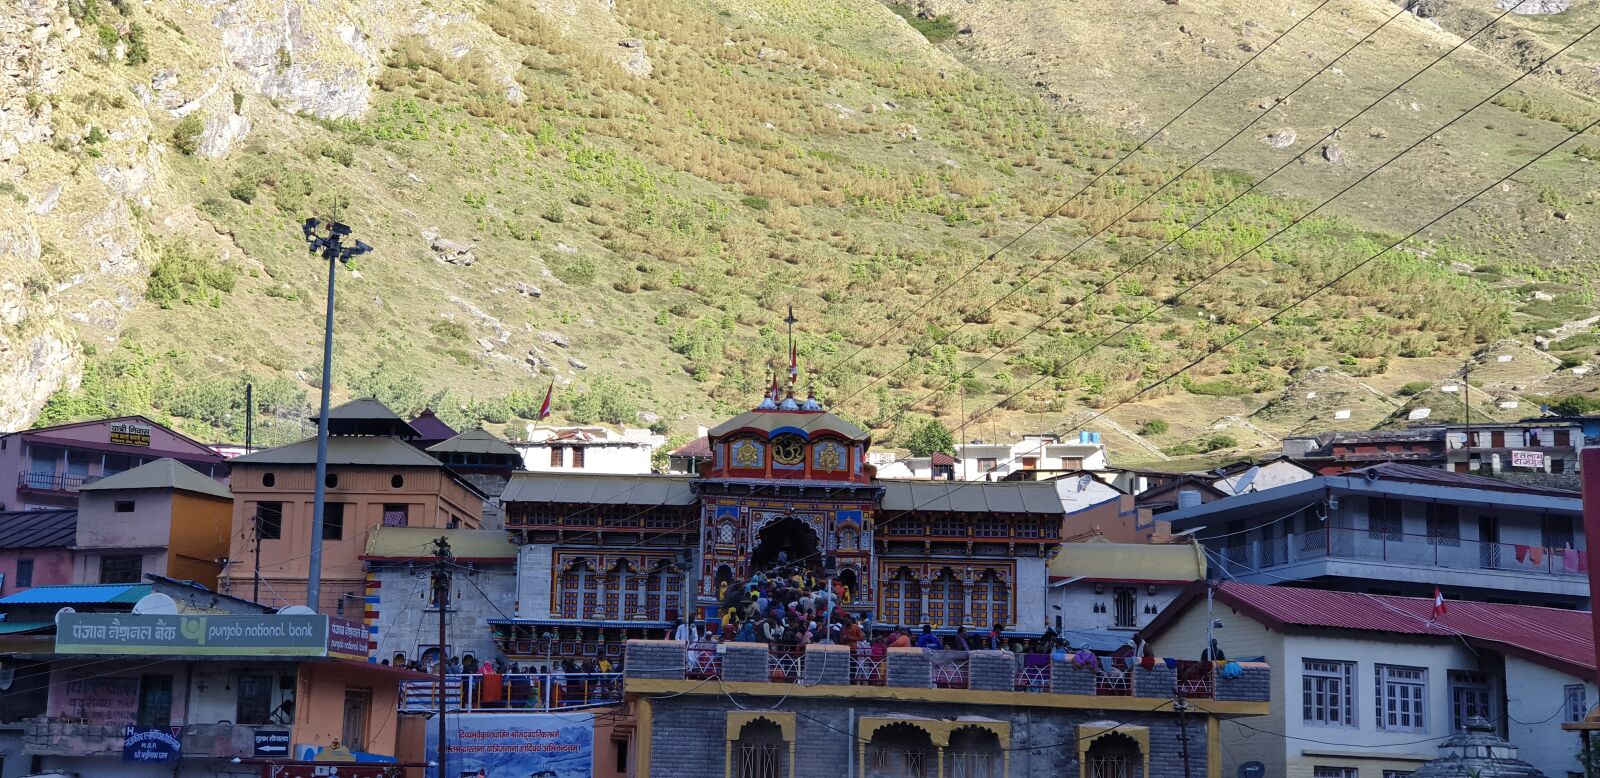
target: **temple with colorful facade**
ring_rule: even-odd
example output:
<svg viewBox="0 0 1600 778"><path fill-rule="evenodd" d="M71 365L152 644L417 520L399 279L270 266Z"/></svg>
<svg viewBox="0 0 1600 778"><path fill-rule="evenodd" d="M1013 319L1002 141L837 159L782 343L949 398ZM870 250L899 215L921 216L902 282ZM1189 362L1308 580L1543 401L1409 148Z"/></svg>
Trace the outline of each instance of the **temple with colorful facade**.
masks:
<svg viewBox="0 0 1600 778"><path fill-rule="evenodd" d="M870 626L929 625L946 634L964 626L986 632L997 623L1009 632L1038 635L1046 630L1047 560L1062 540L1065 509L1053 483L878 480L867 458L872 442L868 432L824 408L815 396L796 397L793 362L786 391L775 382L756 407L709 430L710 457L697 475L606 475L518 472L502 494L507 530L519 547L515 613L493 623L497 645L509 659L619 657L627 639L658 638L681 617L705 627L719 622L724 588L780 566L831 581L846 612Z"/></svg>

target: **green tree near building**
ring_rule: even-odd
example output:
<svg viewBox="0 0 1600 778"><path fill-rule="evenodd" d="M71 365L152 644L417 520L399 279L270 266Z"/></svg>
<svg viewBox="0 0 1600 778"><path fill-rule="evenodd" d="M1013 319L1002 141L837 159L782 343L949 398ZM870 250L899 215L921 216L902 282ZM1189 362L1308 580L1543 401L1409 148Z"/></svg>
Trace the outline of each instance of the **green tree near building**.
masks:
<svg viewBox="0 0 1600 778"><path fill-rule="evenodd" d="M953 455L955 442L951 430L938 420L930 418L912 430L904 443L913 457L925 457L940 452Z"/></svg>

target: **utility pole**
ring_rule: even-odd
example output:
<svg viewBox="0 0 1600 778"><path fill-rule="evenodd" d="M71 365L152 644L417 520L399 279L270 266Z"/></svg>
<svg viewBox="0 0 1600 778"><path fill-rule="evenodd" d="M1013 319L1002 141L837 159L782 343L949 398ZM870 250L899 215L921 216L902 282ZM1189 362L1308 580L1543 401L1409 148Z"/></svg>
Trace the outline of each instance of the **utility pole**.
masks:
<svg viewBox="0 0 1600 778"><path fill-rule="evenodd" d="M1177 716L1179 725L1180 755L1182 761L1184 778L1192 778L1186 715L1190 707L1183 695L1181 683L1175 679L1174 692L1175 697L1173 705Z"/></svg>
<svg viewBox="0 0 1600 778"><path fill-rule="evenodd" d="M1463 367L1462 393L1464 421L1464 432L1465 436L1464 445L1466 456L1466 463L1470 472L1471 451L1473 446L1472 430L1471 426L1469 397L1470 391L1470 373L1471 361L1470 357Z"/></svg>
<svg viewBox="0 0 1600 778"><path fill-rule="evenodd" d="M246 419L245 424L245 454L253 453L253 384L247 383L245 387L245 415Z"/></svg>
<svg viewBox="0 0 1600 778"><path fill-rule="evenodd" d="M254 516L254 567L252 597L252 602L260 603L261 570L260 565L261 521L259 505Z"/></svg>
<svg viewBox="0 0 1600 778"><path fill-rule="evenodd" d="M438 661L436 670L437 682L437 716L438 750L437 759L438 771L435 778L446 778L447 768L446 673L447 656L446 633L446 612L451 588L452 578L448 564L453 558L447 537L442 536L434 541L435 560L431 577L435 605L438 609Z"/></svg>
<svg viewBox="0 0 1600 778"><path fill-rule="evenodd" d="M326 305L314 493L307 589L307 606L320 612L320 584L325 502L325 484L327 472L329 426L328 419L332 373L335 289L338 265L373 249L357 239L352 246L343 246L343 240L351 235L352 230L348 225L335 221L324 224L316 218L305 220L302 230L312 254L320 253L328 264L328 287Z"/></svg>

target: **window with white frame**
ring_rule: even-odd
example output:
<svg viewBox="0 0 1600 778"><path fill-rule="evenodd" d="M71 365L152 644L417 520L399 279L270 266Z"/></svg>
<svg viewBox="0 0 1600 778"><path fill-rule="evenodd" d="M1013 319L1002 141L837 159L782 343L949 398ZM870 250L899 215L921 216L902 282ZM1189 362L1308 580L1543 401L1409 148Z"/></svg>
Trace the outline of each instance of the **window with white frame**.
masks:
<svg viewBox="0 0 1600 778"><path fill-rule="evenodd" d="M1302 674L1302 703L1304 724L1351 727L1357 725L1354 716L1355 694L1354 681L1355 663L1315 659L1304 659Z"/></svg>
<svg viewBox="0 0 1600 778"><path fill-rule="evenodd" d="M1586 684L1571 684L1564 686L1566 721L1571 722L1582 722L1586 716L1588 709L1586 690Z"/></svg>
<svg viewBox="0 0 1600 778"><path fill-rule="evenodd" d="M1493 707L1493 685L1484 673L1451 670L1449 674L1451 709L1451 723L1452 731L1462 731L1470 718L1479 717L1492 722L1495 718Z"/></svg>
<svg viewBox="0 0 1600 778"><path fill-rule="evenodd" d="M1413 778L1415 773L1413 771L1391 770L1383 770L1383 778Z"/></svg>
<svg viewBox="0 0 1600 778"><path fill-rule="evenodd" d="M1424 668L1375 664L1377 724L1380 730L1402 732L1425 732L1426 725L1427 670Z"/></svg>
<svg viewBox="0 0 1600 778"><path fill-rule="evenodd" d="M1359 778L1359 773L1358 768L1352 767L1338 767L1322 766L1318 765L1313 767L1313 778Z"/></svg>

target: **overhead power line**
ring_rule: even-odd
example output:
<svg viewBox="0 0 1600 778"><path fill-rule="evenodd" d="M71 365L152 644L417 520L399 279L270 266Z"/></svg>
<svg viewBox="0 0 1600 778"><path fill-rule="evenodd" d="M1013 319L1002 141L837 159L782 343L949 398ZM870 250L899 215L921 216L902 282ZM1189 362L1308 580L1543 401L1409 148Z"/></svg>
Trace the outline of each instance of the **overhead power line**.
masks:
<svg viewBox="0 0 1600 778"><path fill-rule="evenodd" d="M1308 85L1366 42L1396 19L1410 11L1420 0L1413 1L1400 8L1381 23L1334 58L1328 61L1288 92L1278 97L1265 109L1257 114L1235 132L1177 173L1169 177L1160 185L1118 215L1085 236L1074 246L1025 279L1015 284L1003 295L988 303L978 311L934 341L929 348L945 343L958 332L965 328L971 320L980 318L1000 304L1025 288L1044 274L1075 254L1095 239L1146 205L1167 188L1183 178L1252 128ZM1070 310L1092 295L1098 294L1109 288L1119 279L1149 259L1148 258L1123 270L1076 300L1064 310ZM918 354L914 353L888 371L837 401L841 403L856 395L892 374L911 362ZM1107 169L1071 198L1054 209L1044 218L1048 219L1056 214L1090 186L1101 179L1109 169ZM1005 244L988 258L990 258L1009 248L1020 239L1020 235ZM936 394L956 379L950 379L929 395ZM1039 220L1021 234L1025 235L1041 224L1043 220ZM1292 26L1272 42L1275 43L1294 29ZM1143 148L1155 135L1151 135L1138 148ZM925 396L907 407L913 407L927 397ZM1214 87L1203 95L1201 99L1216 89ZM1309 15L1299 21L1309 20ZM1198 99L1190 108L1199 103ZM1503 13L1496 21L1505 16ZM1313 12L1322 8L1318 6ZM964 274L958 281L967 276ZM939 295L945 290L940 290Z"/></svg>

